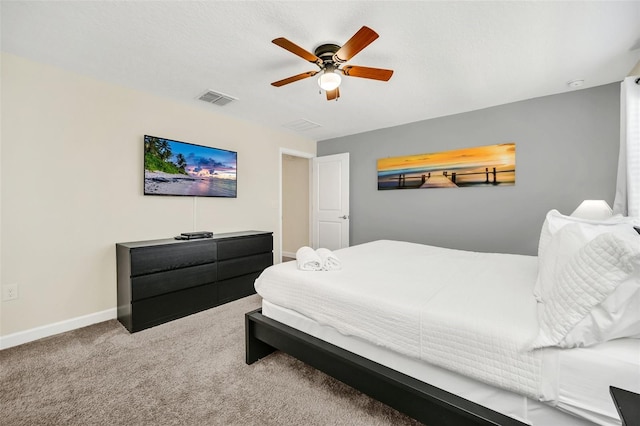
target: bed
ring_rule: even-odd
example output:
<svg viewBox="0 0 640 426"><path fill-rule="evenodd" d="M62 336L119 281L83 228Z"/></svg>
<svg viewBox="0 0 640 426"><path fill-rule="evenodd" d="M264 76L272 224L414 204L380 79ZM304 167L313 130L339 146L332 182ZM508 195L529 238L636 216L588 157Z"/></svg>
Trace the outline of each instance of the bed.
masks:
<svg viewBox="0 0 640 426"><path fill-rule="evenodd" d="M623 217L603 223L576 220L550 211L542 228L538 256L471 252L391 240L374 241L334 252L343 266L337 271L301 271L295 261L269 267L256 281L255 288L263 299L261 310L246 314L247 360L250 364L278 348L427 424L562 425L621 425L609 392L610 386L640 393L640 313L640 237Z"/></svg>

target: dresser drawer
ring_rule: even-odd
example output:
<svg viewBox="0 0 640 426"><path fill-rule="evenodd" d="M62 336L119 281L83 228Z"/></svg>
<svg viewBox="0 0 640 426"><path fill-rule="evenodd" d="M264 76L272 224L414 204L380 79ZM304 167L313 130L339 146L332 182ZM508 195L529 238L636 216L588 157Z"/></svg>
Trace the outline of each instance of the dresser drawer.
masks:
<svg viewBox="0 0 640 426"><path fill-rule="evenodd" d="M131 306L132 317L131 332L137 331L213 307L217 305L217 284L207 284L149 298L132 302Z"/></svg>
<svg viewBox="0 0 640 426"><path fill-rule="evenodd" d="M209 240L203 241L143 247L131 249L131 277L135 276L179 268L215 262L216 258L216 242Z"/></svg>
<svg viewBox="0 0 640 426"><path fill-rule="evenodd" d="M263 270L267 267L273 265L273 256L271 252L249 256L218 262L218 273L217 271L218 280L223 280Z"/></svg>
<svg viewBox="0 0 640 426"><path fill-rule="evenodd" d="M217 250L218 250L217 256L218 260L222 260L268 252L272 252L273 248L272 234L241 238L237 238L225 240L219 240L217 244L218 246Z"/></svg>
<svg viewBox="0 0 640 426"><path fill-rule="evenodd" d="M209 264L201 265L139 276L131 279L132 300L138 300L183 289L209 283L216 281L217 275L217 264L211 263Z"/></svg>
<svg viewBox="0 0 640 426"><path fill-rule="evenodd" d="M254 285L255 281L261 273L261 271L217 282L218 290L219 303L224 303L254 294L256 293Z"/></svg>

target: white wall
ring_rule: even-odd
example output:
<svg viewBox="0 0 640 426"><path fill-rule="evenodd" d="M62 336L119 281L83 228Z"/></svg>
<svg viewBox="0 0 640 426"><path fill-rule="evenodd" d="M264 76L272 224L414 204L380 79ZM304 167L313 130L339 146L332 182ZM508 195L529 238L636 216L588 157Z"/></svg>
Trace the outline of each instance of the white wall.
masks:
<svg viewBox="0 0 640 426"><path fill-rule="evenodd" d="M274 232L274 255L278 260L279 158L281 147L315 154L316 142L285 132L280 132L228 117L216 111L217 106L197 108L75 74L8 54L2 54L1 203L1 284L19 283L19 299L2 303L0 337L116 307L116 276L115 243L171 237L185 231L204 230L219 232L254 229ZM145 134L238 151L238 195L237 199L143 196L143 138Z"/></svg>

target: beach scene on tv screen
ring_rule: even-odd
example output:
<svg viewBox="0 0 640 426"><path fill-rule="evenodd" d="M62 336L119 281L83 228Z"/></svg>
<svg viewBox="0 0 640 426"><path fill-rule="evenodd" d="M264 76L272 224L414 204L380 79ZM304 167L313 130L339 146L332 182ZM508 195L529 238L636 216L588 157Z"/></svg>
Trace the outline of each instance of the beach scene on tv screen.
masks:
<svg viewBox="0 0 640 426"><path fill-rule="evenodd" d="M237 154L236 152L149 136L145 136L144 145L145 152L144 159L145 176L144 183L144 193L148 195L173 195L223 197L236 197L237 184L236 175Z"/></svg>

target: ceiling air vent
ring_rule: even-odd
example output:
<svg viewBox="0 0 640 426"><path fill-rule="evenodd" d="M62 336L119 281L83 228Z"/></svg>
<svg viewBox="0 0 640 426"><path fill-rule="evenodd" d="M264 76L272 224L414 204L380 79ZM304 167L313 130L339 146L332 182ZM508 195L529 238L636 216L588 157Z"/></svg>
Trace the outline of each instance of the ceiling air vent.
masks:
<svg viewBox="0 0 640 426"><path fill-rule="evenodd" d="M215 91L208 90L198 98L203 101L211 103L219 106L223 106L228 104L233 101L237 100L237 98L234 98L228 95L223 94Z"/></svg>
<svg viewBox="0 0 640 426"><path fill-rule="evenodd" d="M304 119L299 119L283 125L283 127L299 132L306 131L320 127L322 126L317 123Z"/></svg>

